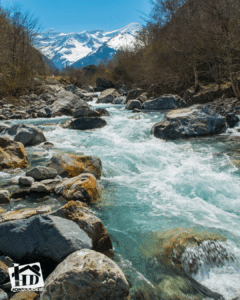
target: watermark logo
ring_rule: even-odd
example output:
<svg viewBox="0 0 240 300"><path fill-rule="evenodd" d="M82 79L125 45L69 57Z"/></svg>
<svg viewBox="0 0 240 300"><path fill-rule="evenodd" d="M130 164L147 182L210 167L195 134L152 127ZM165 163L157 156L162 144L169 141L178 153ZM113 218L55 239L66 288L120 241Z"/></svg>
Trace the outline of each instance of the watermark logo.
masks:
<svg viewBox="0 0 240 300"><path fill-rule="evenodd" d="M9 274L12 288L11 290L14 292L23 291L21 290L34 291L43 291L44 285L44 283L41 268L40 263L32 263L34 264L30 264L24 265L14 264L14 266L8 269Z"/></svg>

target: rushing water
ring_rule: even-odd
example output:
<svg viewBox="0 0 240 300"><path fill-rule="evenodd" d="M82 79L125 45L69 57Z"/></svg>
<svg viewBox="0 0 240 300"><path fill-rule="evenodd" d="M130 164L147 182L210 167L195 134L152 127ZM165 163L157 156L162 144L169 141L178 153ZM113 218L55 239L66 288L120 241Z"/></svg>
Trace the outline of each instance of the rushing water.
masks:
<svg viewBox="0 0 240 300"><path fill-rule="evenodd" d="M44 150L38 146L29 148L28 153L40 153L45 160L50 158L57 151L83 153L100 157L103 164L103 171L101 182L106 190L100 202L93 206L93 209L103 222L112 237L114 247L123 265L131 267L138 275L146 280L151 280L151 273L146 266L146 250L151 247L148 239L153 233L173 228L195 228L218 233L227 238L227 242L222 242L223 248L233 256L234 260L228 261L220 266L201 264L198 273L194 275L197 280L211 289L230 299L240 295L240 174L237 168L232 165L229 157L223 153L225 146L223 142L210 139L187 140L174 142L159 140L150 135L150 130L153 124L163 119L164 114L154 113L137 115L125 110L123 106L103 105L92 105L107 108L112 117L105 117L108 125L103 128L90 131L82 131L63 129L58 124L67 118L50 119L26 120L43 129L47 140L54 143L55 148ZM202 249L190 249L185 257L198 256ZM0 173L2 180L10 176L6 173ZM209 258L204 258L205 263ZM18 123L24 121L14 121Z"/></svg>

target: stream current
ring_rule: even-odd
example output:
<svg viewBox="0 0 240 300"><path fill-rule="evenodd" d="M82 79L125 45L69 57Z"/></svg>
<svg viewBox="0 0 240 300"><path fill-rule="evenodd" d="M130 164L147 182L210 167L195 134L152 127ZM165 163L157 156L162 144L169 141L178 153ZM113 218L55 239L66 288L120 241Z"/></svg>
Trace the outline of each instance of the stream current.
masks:
<svg viewBox="0 0 240 300"><path fill-rule="evenodd" d="M23 123L30 123L42 129L48 141L54 143L55 147L51 149L43 149L38 146L25 148L29 156L41 156L40 163L44 164L57 152L65 152L98 156L102 160L103 168L101 182L106 190L99 202L91 206L110 234L117 257L117 261L123 271L128 269L151 287L152 271L147 263L148 259L148 252L155 242L152 234L173 228L197 228L201 230L217 233L227 238L227 241L221 243L235 259L220 266L208 265L203 265L196 274L192 275L195 279L212 290L221 294L227 299L232 299L240 295L240 172L231 162L229 156L224 153L225 146L223 142L211 138L184 140L171 142L155 138L150 132L151 126L163 119L165 113L134 114L130 111L125 110L123 105L99 104L92 103L93 108L99 107L107 109L110 113L111 117L104 117L108 125L100 129L83 131L63 129L58 124L69 118L14 120L10 124ZM21 176L25 172L21 170L13 174L0 171L0 178L1 182ZM23 202L11 206L7 209L31 207L41 205L37 203L27 203ZM57 201L52 203L57 207L61 205ZM240 134L234 129L235 135ZM200 250L189 249L193 252Z"/></svg>

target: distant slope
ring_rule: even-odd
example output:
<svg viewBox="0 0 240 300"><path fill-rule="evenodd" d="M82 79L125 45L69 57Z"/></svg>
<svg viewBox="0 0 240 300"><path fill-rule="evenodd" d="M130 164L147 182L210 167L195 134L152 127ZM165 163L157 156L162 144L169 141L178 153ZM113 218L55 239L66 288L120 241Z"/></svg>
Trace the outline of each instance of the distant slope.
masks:
<svg viewBox="0 0 240 300"><path fill-rule="evenodd" d="M53 60L48 59L43 53L42 56L42 57L44 61L47 66L48 67L52 70L55 71L59 70L56 66L52 61Z"/></svg>
<svg viewBox="0 0 240 300"><path fill-rule="evenodd" d="M80 66L85 66L90 63L97 64L106 57L110 59L119 47L129 46L134 39L134 37L141 28L140 24L132 23L127 26L118 30L105 33L101 30L84 31L79 33L71 33L67 34L54 31L54 29L51 29L37 37L36 47L40 49L40 51L60 69L62 69L66 66L72 65L76 63ZM78 62L85 58L82 62Z"/></svg>

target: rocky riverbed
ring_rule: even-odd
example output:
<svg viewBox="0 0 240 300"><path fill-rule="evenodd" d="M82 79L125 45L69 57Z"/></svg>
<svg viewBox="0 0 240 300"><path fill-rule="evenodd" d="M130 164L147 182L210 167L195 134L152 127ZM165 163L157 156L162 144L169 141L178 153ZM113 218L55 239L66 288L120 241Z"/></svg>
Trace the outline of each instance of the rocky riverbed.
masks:
<svg viewBox="0 0 240 300"><path fill-rule="evenodd" d="M231 300L239 296L240 265L239 218L240 214L239 197L239 145L240 137L238 123L230 130L226 117L208 113L208 118L197 113L193 114L195 121L217 127L214 120L221 120L221 131L203 134L167 141L150 133L159 122L164 122L170 112L158 109L175 109L181 107L189 119L189 112L185 100L175 96L165 97L172 107L163 107L163 99L158 100L150 99L143 90L137 89L127 93L124 89L116 91L112 87L97 98L94 91L89 92L70 86L55 85L47 87L48 91L34 100L23 99L30 104L18 108L2 103L2 120L0 128L1 169L0 176L0 209L1 295L5 299L23 299L10 291L6 269L14 262L21 263L41 262L45 283L44 292L25 295L29 299L87 299L186 299L223 298ZM190 119L181 122L181 126L193 126L192 115ZM174 111L174 123L179 115L183 119L183 111ZM19 113L24 107L26 115ZM152 105L158 105L154 111Z"/></svg>

